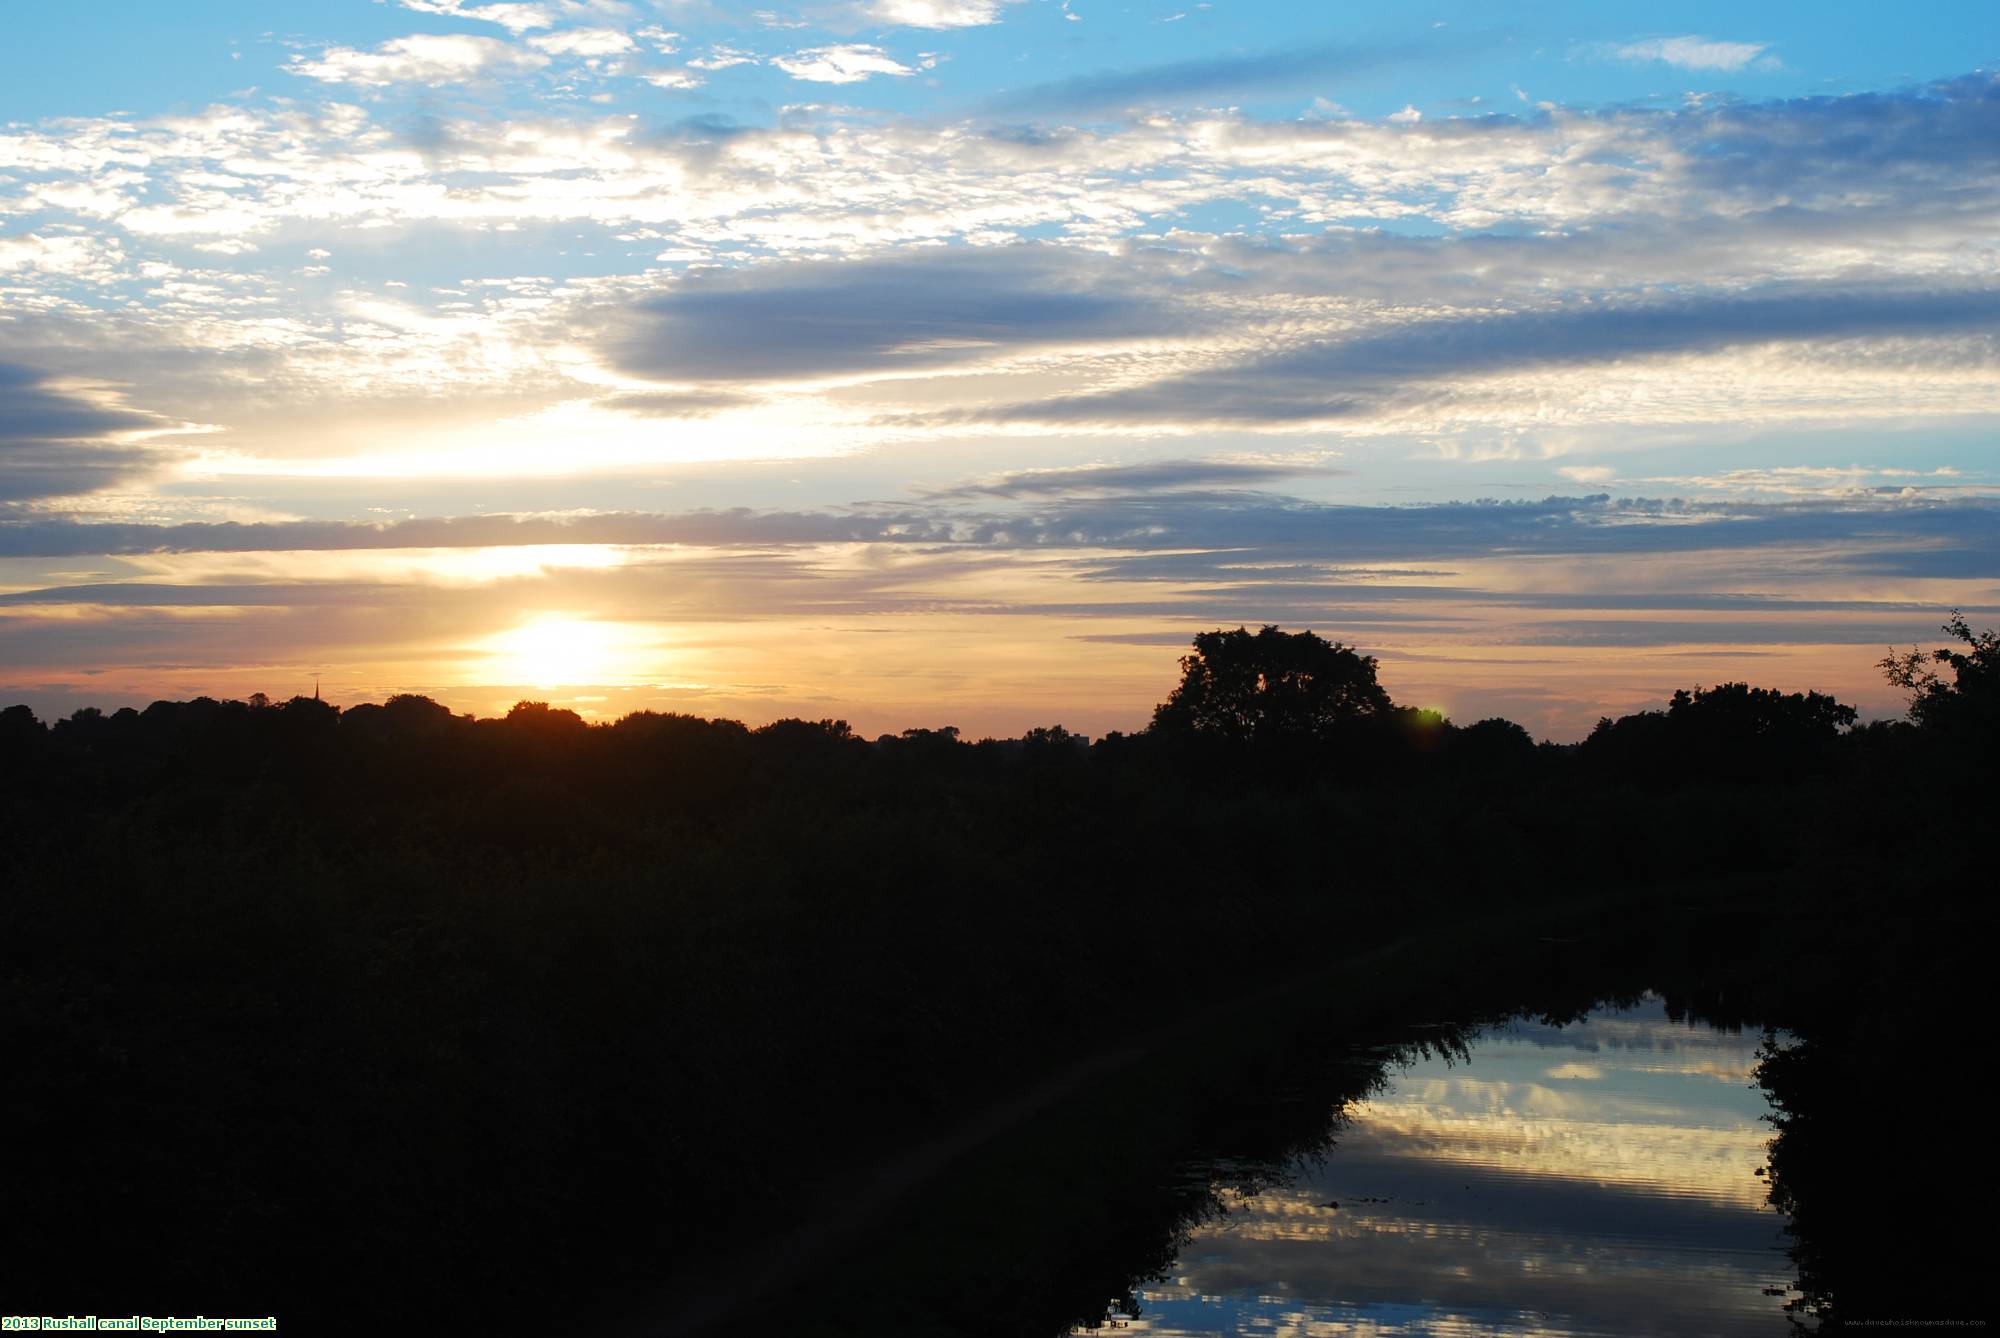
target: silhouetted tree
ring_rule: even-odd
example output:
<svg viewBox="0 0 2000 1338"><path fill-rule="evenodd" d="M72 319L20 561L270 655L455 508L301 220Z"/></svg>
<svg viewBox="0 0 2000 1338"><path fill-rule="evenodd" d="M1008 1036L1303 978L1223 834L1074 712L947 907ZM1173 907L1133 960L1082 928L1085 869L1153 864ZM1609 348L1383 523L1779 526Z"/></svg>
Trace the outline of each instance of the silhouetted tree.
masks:
<svg viewBox="0 0 2000 1338"><path fill-rule="evenodd" d="M950 747L961 743L959 727L948 725L936 728L911 728L903 730L896 738L901 742L916 746L931 746Z"/></svg>
<svg viewBox="0 0 2000 1338"><path fill-rule="evenodd" d="M1307 631L1289 634L1269 624L1253 635L1244 628L1200 633L1194 639L1194 653L1181 659L1182 681L1154 713L1152 729L1158 733L1206 736L1245 741L1329 738L1340 727L1393 709L1389 696L1377 681L1375 659Z"/></svg>
<svg viewBox="0 0 2000 1338"><path fill-rule="evenodd" d="M1675 728L1699 732L1733 744L1756 738L1793 742L1826 741L1855 723L1857 710L1819 692L1785 694L1773 689L1758 689L1742 683L1724 683L1710 689L1677 690L1669 702L1668 719Z"/></svg>
<svg viewBox="0 0 2000 1338"><path fill-rule="evenodd" d="M32 737L38 740L45 734L45 728L29 707L25 705L11 705L0 711L0 740L11 741Z"/></svg>
<svg viewBox="0 0 2000 1338"><path fill-rule="evenodd" d="M1641 712L1614 720L1602 718L1578 751L1594 771L1656 787L1716 780L1775 780L1789 775L1817 771L1827 763L1833 745L1857 720L1856 709L1818 692L1790 693L1726 682L1715 687L1676 690L1666 711Z"/></svg>
<svg viewBox="0 0 2000 1338"><path fill-rule="evenodd" d="M856 740L848 721L833 719L812 721L794 717L777 719L753 731L756 737L781 745L808 748L830 744L846 744Z"/></svg>
<svg viewBox="0 0 2000 1338"><path fill-rule="evenodd" d="M865 746L845 720L827 719L812 721L799 718L784 718L770 723L752 732L757 754L783 765L810 762L830 765L850 750Z"/></svg>
<svg viewBox="0 0 2000 1338"><path fill-rule="evenodd" d="M40 756L47 742L47 730L28 706L14 705L0 711L0 769L10 773L5 779L18 783L27 783L27 767Z"/></svg>
<svg viewBox="0 0 2000 1338"><path fill-rule="evenodd" d="M1087 745L1088 740L1084 737L1071 732L1058 724L1053 726L1032 728L1025 732L1021 740L1023 747L1030 751L1073 752Z"/></svg>
<svg viewBox="0 0 2000 1338"><path fill-rule="evenodd" d="M1991 629L1975 634L1958 610L1941 629L1965 647L1964 651L1945 646L1926 652L1914 648L1901 656L1893 652L1878 664L1889 681L1909 692L1909 714L1916 723L1928 729L1946 729L1971 732L1990 739L2000 726L2000 634ZM1949 668L1953 679L1947 683L1939 667Z"/></svg>
<svg viewBox="0 0 2000 1338"><path fill-rule="evenodd" d="M529 730L544 736L558 735L583 730L585 723L576 711L565 708L552 708L546 701L519 701L510 710L504 720L510 729Z"/></svg>
<svg viewBox="0 0 2000 1338"><path fill-rule="evenodd" d="M1526 728L1510 720L1494 716L1453 732L1449 746L1452 756L1469 769L1480 772L1516 769L1530 765L1537 755L1536 744Z"/></svg>

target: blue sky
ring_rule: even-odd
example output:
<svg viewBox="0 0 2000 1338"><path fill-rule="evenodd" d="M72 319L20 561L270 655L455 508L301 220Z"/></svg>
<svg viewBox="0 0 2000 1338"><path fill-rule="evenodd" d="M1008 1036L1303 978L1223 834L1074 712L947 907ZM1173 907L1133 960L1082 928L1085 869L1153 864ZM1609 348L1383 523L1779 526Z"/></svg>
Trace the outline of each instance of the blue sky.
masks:
<svg viewBox="0 0 2000 1338"><path fill-rule="evenodd" d="M50 710L199 693L285 692L316 670L350 700L413 689L483 711L530 692L606 716L645 705L745 716L844 714L866 728L1134 727L1171 682L1175 645L1216 622L1306 623L1379 654L1392 693L1470 718L1499 710L1554 738L1689 683L1746 677L1896 708L1870 667L1885 641L1928 637L1948 607L2000 614L1995 435L2000 331L2000 21L1992 5L1363 6L1007 0L838 0L783 8L652 0L344 0L307 5L82 3L12 12L0 69L0 695Z"/></svg>
<svg viewBox="0 0 2000 1338"><path fill-rule="evenodd" d="M609 25L627 31L634 16L681 35L681 60L648 52L649 67L671 70L722 45L768 61L804 49L844 44L873 46L908 67L939 55L933 78L874 77L843 88L843 101L904 114L969 112L1044 85L1179 64L1265 61L1325 46L1324 76L1302 71L1289 80L1247 77L1212 88L1228 102L1268 116L1307 110L1316 97L1334 97L1360 116L1385 116L1411 104L1436 116L1510 108L1516 87L1558 103L1675 102L1692 88L1760 99L1864 91L1950 77L2000 57L1993 7L1976 3L1925 4L1886 22L1881 5L1854 3L1747 5L1739 3L1366 6L1230 2L1125 4L996 0L993 4L752 6L659 4L572 11L565 27ZM477 2L416 11L391 3L268 4L243 0L163 6L143 0L101 0L88 4L24 7L10 18L11 41L0 59L10 119L188 111L257 87L270 94L300 96L297 78L281 73L294 53L335 48L367 49L414 34L506 36L505 26L459 15L482 12ZM719 69L678 101L755 122L798 98L795 79L764 62ZM930 28L892 20L927 10L935 20L991 13L994 22ZM666 93L631 105L661 109L676 101ZM520 88L510 100L530 106L541 89ZM564 5L533 6L560 23ZM1632 50L1650 43L1663 48L1649 59ZM523 34L561 31L556 21Z"/></svg>

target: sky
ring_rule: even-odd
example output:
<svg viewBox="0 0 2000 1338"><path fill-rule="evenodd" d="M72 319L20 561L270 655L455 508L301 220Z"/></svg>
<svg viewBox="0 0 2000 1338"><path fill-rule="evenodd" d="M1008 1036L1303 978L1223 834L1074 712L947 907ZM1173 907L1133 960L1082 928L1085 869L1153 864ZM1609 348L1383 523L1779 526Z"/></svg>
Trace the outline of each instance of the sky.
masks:
<svg viewBox="0 0 2000 1338"><path fill-rule="evenodd" d="M175 697L322 692L342 704L415 691L484 715L533 697L607 720L643 708L745 719L844 717L865 734L953 724L975 737L1058 723L1087 734L1142 727L1197 630L1245 624L1308 628L1376 656L1391 695L1467 722L1499 713L1558 741L1698 683L1827 690L1879 717L1901 709L1873 664L1962 609L1976 627L2000 618L2000 7L1977 3L1385 5L977 0L853 0L770 8L687 0L75 1L10 7L0 48L0 696L51 716Z"/></svg>

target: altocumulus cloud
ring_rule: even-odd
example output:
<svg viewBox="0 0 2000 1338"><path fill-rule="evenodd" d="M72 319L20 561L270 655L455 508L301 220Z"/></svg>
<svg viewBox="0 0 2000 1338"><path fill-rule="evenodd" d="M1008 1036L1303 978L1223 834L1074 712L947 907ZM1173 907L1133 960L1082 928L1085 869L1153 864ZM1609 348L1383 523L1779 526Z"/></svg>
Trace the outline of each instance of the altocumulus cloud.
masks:
<svg viewBox="0 0 2000 1338"><path fill-rule="evenodd" d="M498 39L460 34L418 34L387 41L371 51L340 47L327 48L316 57L296 56L287 68L292 73L325 82L372 87L406 83L460 82L493 74L530 71L546 66L548 58Z"/></svg>

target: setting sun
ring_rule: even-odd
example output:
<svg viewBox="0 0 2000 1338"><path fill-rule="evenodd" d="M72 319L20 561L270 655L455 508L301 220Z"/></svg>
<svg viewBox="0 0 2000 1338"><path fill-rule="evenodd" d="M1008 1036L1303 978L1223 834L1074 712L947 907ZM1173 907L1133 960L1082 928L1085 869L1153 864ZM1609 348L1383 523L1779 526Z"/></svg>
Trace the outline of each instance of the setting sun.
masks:
<svg viewBox="0 0 2000 1338"><path fill-rule="evenodd" d="M650 644L646 631L626 624L570 618L549 617L530 621L490 639L485 645L491 657L485 664L485 676L493 681L545 687L594 685L624 682L638 672Z"/></svg>

